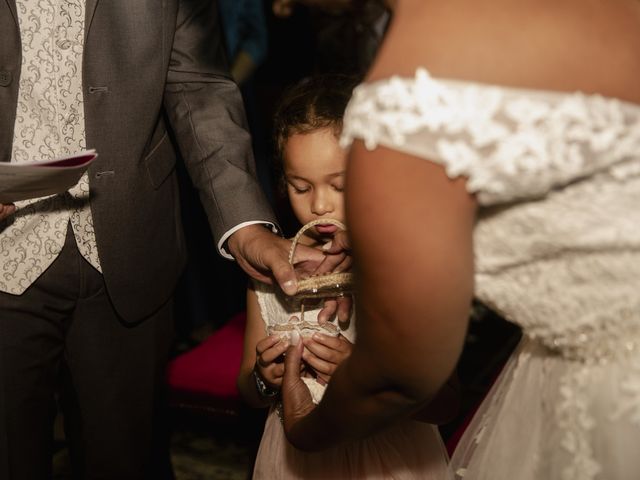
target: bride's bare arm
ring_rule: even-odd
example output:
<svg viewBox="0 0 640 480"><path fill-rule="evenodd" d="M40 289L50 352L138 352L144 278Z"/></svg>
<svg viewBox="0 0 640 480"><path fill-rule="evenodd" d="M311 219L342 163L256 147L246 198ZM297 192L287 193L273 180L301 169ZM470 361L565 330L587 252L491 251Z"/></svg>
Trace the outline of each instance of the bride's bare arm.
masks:
<svg viewBox="0 0 640 480"><path fill-rule="evenodd" d="M475 200L467 193L463 180L449 181L441 166L382 147L369 153L356 143L349 162L347 177L350 186L347 193L348 216L359 284L358 298L365 299L358 306L358 337L352 354L335 373L320 406L293 428L285 424L291 439L301 448L318 448L336 439L358 438L379 429L396 419L411 414L435 396L452 372L462 347L472 295L473 271L472 234L475 212Z"/></svg>

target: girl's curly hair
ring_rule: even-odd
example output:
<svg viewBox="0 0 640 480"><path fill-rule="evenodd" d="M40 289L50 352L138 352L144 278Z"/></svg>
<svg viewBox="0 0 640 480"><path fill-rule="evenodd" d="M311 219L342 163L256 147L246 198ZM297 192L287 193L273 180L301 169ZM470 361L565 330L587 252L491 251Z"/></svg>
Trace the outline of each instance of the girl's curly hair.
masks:
<svg viewBox="0 0 640 480"><path fill-rule="evenodd" d="M354 88L358 83L358 78L341 74L323 74L305 78L287 89L282 96L274 115L274 143L275 153L274 157L275 165L282 187L283 181L283 155L287 140L294 135L309 133L319 129L331 128L337 137L341 132L344 113Z"/></svg>

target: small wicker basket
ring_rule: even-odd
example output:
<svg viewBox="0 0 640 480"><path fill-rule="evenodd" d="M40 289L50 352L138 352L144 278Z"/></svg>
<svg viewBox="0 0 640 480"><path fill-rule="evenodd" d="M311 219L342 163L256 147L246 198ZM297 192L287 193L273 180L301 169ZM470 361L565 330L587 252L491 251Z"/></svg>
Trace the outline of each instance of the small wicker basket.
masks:
<svg viewBox="0 0 640 480"><path fill-rule="evenodd" d="M353 286L353 274L349 272L336 272L312 276L307 278L298 280L298 288L295 297L303 299L306 298L322 298L343 296L352 292ZM289 262L293 265L295 251L301 237L308 229L320 224L332 224L345 231L347 227L339 221L334 219L318 219L305 224L297 233L293 240L289 255Z"/></svg>

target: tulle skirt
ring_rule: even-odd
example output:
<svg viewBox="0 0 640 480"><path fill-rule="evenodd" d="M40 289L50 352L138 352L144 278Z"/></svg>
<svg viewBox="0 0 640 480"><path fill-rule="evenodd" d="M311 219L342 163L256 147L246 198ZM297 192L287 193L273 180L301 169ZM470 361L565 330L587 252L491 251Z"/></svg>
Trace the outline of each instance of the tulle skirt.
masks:
<svg viewBox="0 0 640 480"><path fill-rule="evenodd" d="M465 432L452 457L451 464L457 479L473 480L640 480L640 351L623 352L625 344L621 343L619 349L615 349L620 355L569 360L551 353L537 342L525 338L507 364Z"/></svg>
<svg viewBox="0 0 640 480"><path fill-rule="evenodd" d="M318 479L356 479L379 480L383 479L404 480L451 480L453 476L448 464L448 457L437 428L430 424L407 420L364 440L351 444L311 453L298 450L286 440L280 418L273 408L267 419L254 470L254 480Z"/></svg>

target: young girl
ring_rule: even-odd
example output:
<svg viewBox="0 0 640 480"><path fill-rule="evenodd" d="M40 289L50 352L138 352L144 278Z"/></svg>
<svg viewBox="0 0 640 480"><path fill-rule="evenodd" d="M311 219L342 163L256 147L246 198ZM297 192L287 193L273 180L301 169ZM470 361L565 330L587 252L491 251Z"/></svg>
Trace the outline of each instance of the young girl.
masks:
<svg viewBox="0 0 640 480"><path fill-rule="evenodd" d="M301 307L300 302L286 296L269 285L254 283L247 295L247 324L242 365L238 381L239 390L248 403L256 407L271 407L266 423L254 470L254 479L403 479L439 480L451 478L445 450L435 425L415 420L405 421L359 443L327 447L324 451L311 453L298 450L285 439L280 416L279 390L284 372L283 354L292 340L279 332L279 327L300 319ZM288 90L275 116L275 135L277 153L282 165L282 177L293 212L302 225L318 219L320 223L303 233L300 243L320 247L331 239L337 227L328 220L345 221L343 193L347 153L338 145L343 113L355 83L347 77L332 75L308 79ZM304 320L315 324L315 329L302 336L304 368L301 374L316 403L321 399L325 386L340 363L349 356L355 337L355 315L347 322L336 322L324 328L316 323L320 305L311 305L305 300ZM445 387L439 398L419 414L419 418L436 423L451 415L456 408L457 398L449 387Z"/></svg>

